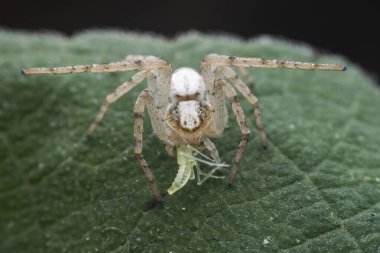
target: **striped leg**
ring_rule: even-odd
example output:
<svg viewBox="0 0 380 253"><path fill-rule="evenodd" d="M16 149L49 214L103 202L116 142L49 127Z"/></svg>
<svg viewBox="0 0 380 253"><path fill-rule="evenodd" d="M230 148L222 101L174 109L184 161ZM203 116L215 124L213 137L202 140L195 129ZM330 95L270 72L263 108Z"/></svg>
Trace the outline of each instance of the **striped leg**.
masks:
<svg viewBox="0 0 380 253"><path fill-rule="evenodd" d="M134 123L134 153L136 157L141 168L142 168L145 175L157 202L161 202L162 198L157 184L154 176L142 154L143 126L143 116L146 104L152 102L153 99L148 88L142 91L137 99L134 109L135 116Z"/></svg>
<svg viewBox="0 0 380 253"><path fill-rule="evenodd" d="M261 117L261 113L257 97L252 94L250 90L244 83L236 74L234 70L228 67L221 67L223 73L226 77L232 81L232 82L239 91L247 100L253 107L254 116L255 118L256 126L258 130L261 144L263 148L267 148L268 143L267 140L266 134L265 134L263 122Z"/></svg>
<svg viewBox="0 0 380 253"><path fill-rule="evenodd" d="M238 69L243 79L245 79L249 89L252 91L254 91L255 82L251 75L249 75L249 74L245 68L241 67L238 68Z"/></svg>
<svg viewBox="0 0 380 253"><path fill-rule="evenodd" d="M205 68L206 65L228 66L243 67L266 68L285 68L290 69L313 70L324 70L341 71L345 71L347 67L334 64L322 64L299 62L283 60L274 60L258 58L248 57L239 57L223 55L214 54L210 54L203 59L201 63L201 68Z"/></svg>
<svg viewBox="0 0 380 253"><path fill-rule="evenodd" d="M81 65L58 67L49 67L29 68L21 70L21 73L26 75L45 74L60 74L77 73L90 72L94 73L113 72L129 71L138 70L161 69L166 69L164 70L171 73L171 66L165 61L156 57L152 56L148 56L134 59L131 58L116 62L113 62L105 64L99 64Z"/></svg>
<svg viewBox="0 0 380 253"><path fill-rule="evenodd" d="M232 86L222 79L217 79L216 83L223 91L225 95L229 100L230 102L237 121L243 136L239 144L231 170L229 178L229 185L232 185L235 179L238 169L240 161L247 145L250 134L250 130L247 125L246 118L237 97L236 91L232 87Z"/></svg>
<svg viewBox="0 0 380 253"><path fill-rule="evenodd" d="M144 70L137 73L128 81L122 84L112 93L107 96L96 117L94 121L90 126L87 131L87 136L91 136L94 131L103 118L105 114L108 110L109 106L116 101L121 97L127 93L138 84L142 82L147 75L147 73L150 71Z"/></svg>

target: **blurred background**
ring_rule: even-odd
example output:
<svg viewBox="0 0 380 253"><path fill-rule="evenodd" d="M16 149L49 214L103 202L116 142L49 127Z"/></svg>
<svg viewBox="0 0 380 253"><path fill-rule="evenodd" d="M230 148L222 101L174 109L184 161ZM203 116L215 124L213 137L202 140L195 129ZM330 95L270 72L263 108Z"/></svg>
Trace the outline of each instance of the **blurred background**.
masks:
<svg viewBox="0 0 380 253"><path fill-rule="evenodd" d="M132 1L126 0L121 2L107 1L78 1L67 0L46 2L26 1L22 3L16 1L0 3L0 27L34 31L39 30L55 30L69 35L87 28L118 28L126 30L155 32L170 37L174 36L178 33L192 29L212 33L227 33L246 38L252 37L262 34L268 34L284 37L293 40L306 42L321 50L344 55L364 68L375 78L380 77L379 30L380 2L363 0L357 1L286 1L243 1L239 0L179 1L160 0L154 1Z"/></svg>

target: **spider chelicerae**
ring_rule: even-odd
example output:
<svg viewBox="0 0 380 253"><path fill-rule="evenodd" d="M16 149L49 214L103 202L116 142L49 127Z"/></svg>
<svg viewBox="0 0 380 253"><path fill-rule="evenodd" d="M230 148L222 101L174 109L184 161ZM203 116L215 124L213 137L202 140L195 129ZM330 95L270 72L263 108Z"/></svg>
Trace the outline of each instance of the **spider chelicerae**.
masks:
<svg viewBox="0 0 380 253"><path fill-rule="evenodd" d="M247 125L246 118L237 97L237 94L233 86L239 91L252 106L261 144L265 149L267 145L267 140L260 114L260 109L257 97L252 94L251 90L237 75L232 67L238 67L242 76L247 78L249 84L253 85L253 79L249 76L244 68L248 67L261 68L281 68L311 70L328 70L341 71L347 68L333 64L319 64L257 58L238 57L214 54L209 54L201 61L200 73L193 69L186 67L180 68L173 72L170 64L164 60L154 56L131 55L120 61L110 63L47 68L30 68L22 70L23 74L29 75L40 74L60 74L86 72L100 73L105 72L138 71L131 79L121 85L113 92L107 96L94 121L87 131L88 137L92 134L105 115L110 105L120 98L145 79L147 79L148 88L143 90L138 97L134 107L134 153L148 181L157 202L161 201L162 197L153 174L142 154L143 128L143 115L146 108L150 117L154 131L158 138L166 144L166 151L173 156L173 148L177 147L177 156L179 167L179 171L168 193L172 194L183 186L190 179L194 178L193 167L197 167L198 184L202 183L218 169L224 166L220 161L217 149L210 139L222 135L227 122L228 115L225 104L225 98L230 102L242 135L242 137L237 149L228 180L229 185L233 184L242 157L250 135L250 130ZM203 174L198 168L198 161L214 167L201 181L199 174ZM211 159L197 150L204 146L210 153ZM206 160L194 157L200 153ZM234 85L229 84L225 79L229 80Z"/></svg>

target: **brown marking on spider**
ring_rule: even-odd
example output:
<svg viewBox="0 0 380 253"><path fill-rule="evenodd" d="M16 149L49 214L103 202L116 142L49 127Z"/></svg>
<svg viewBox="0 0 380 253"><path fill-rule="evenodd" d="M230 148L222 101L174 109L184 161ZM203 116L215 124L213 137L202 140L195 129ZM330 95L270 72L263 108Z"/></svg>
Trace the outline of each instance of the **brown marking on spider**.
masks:
<svg viewBox="0 0 380 253"><path fill-rule="evenodd" d="M210 139L222 135L228 116L225 104L226 98L230 103L242 135L232 166L228 182L231 186L235 179L239 165L246 147L250 134L245 115L238 100L235 87L251 105L262 146L267 148L267 140L257 97L252 94L250 87L253 88L253 80L244 68L248 67L259 68L281 68L311 70L322 70L345 71L346 67L333 64L318 64L257 58L252 58L211 54L202 59L200 74L191 68L180 68L173 73L170 64L159 58L152 56L131 55L120 61L106 64L97 64L47 68L31 68L22 70L21 73L26 75L43 74L58 74L87 72L100 73L139 70L130 80L122 84L112 93L107 96L94 121L87 130L87 136L91 135L103 118L110 105L120 98L145 79L148 79L148 88L143 90L137 98L134 109L134 153L145 175L157 202L161 201L162 197L153 174L142 154L143 126L143 116L146 107L150 117L154 131L158 138L166 144L165 150L173 156L173 148L182 149L188 148L191 152L197 152L197 148L192 150L190 144L195 147L206 147L213 159L206 162L216 167L202 180L198 180L198 184L204 182L217 169L220 164L220 159L216 148ZM239 68L241 75L248 80L249 87L241 80L231 67ZM196 162L196 157L191 157L191 162ZM228 83L225 78L230 80L234 87ZM187 159L186 154L180 159ZM178 186L175 190L181 189Z"/></svg>

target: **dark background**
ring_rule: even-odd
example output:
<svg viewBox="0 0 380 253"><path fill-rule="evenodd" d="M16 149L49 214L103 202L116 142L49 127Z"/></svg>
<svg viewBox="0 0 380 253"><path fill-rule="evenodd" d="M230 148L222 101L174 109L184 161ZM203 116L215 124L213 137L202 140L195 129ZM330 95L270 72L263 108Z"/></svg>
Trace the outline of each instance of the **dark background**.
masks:
<svg viewBox="0 0 380 253"><path fill-rule="evenodd" d="M121 2L106 1L96 2L61 0L52 0L48 2L27 1L23 2L14 1L0 4L0 26L8 28L16 28L26 30L39 30L44 29L57 30L70 35L80 30L96 27L109 28L118 28L137 31L153 31L170 37L182 31L194 29L206 32L225 32L235 34L247 38L262 34L269 34L286 37L295 40L304 41L320 49L344 55L353 61L360 64L375 77L380 77L379 36L380 26L379 17L380 13L379 3L363 0L359 2L345 1L252 1L242 1L238 0L222 1L208 0L198 1L178 1L160 0L153 1L125 0Z"/></svg>

